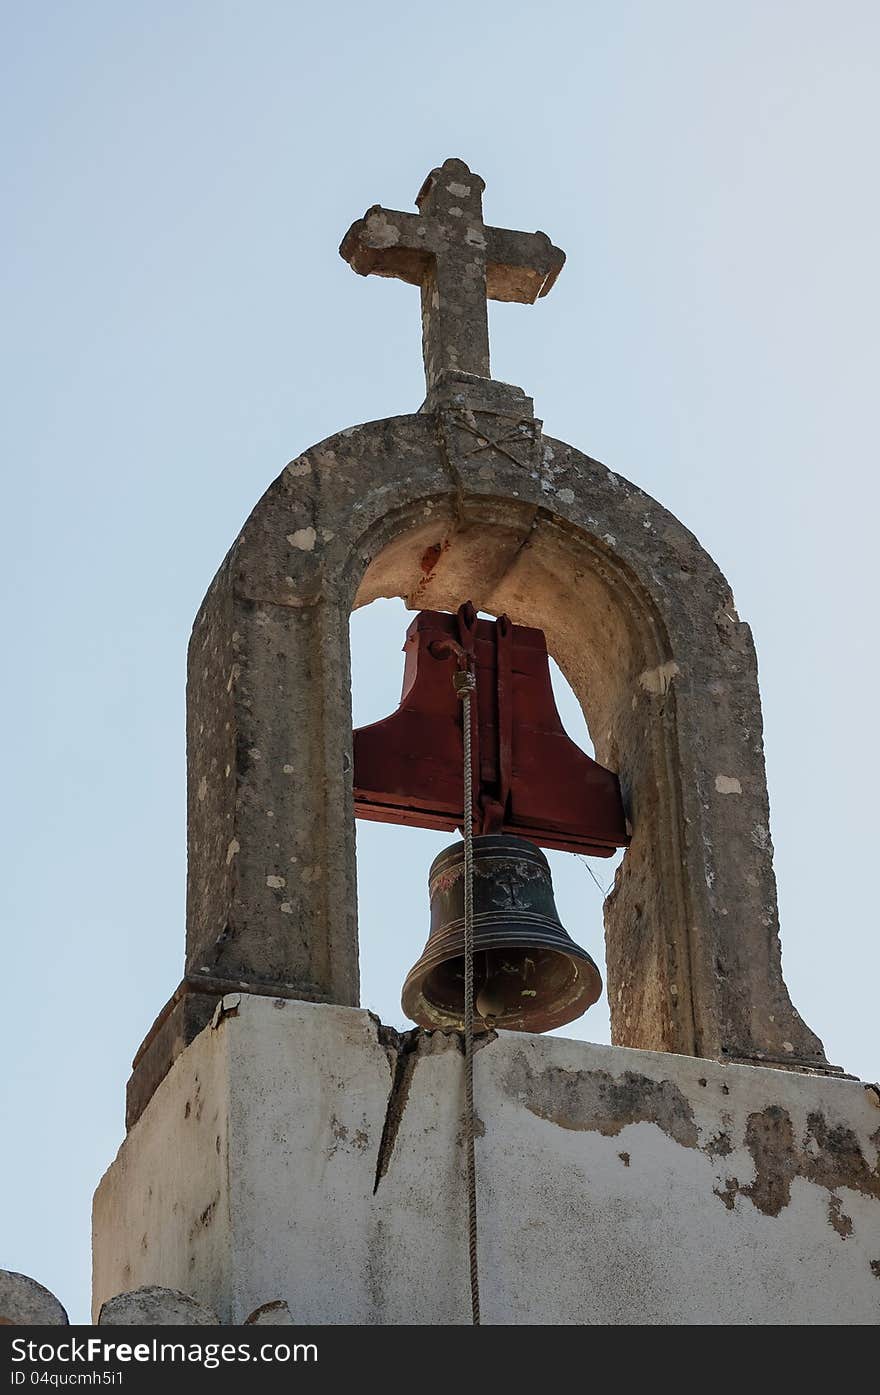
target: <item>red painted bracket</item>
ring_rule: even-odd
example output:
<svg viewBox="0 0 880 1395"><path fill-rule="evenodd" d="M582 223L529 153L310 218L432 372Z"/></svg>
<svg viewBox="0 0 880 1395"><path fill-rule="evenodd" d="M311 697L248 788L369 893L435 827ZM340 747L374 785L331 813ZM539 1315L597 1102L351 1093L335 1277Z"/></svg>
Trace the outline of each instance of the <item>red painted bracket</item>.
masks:
<svg viewBox="0 0 880 1395"><path fill-rule="evenodd" d="M506 832L531 839L539 846L605 857L629 842L618 777L587 756L565 733L553 698L545 637L541 629L512 625L505 615L494 621L477 619L470 602L454 614L420 611L406 631L403 691L399 708L389 718L354 731L354 798L358 818L449 830L463 826L462 706L452 683L456 669L467 665L477 676L477 701L471 704L475 832Z"/></svg>

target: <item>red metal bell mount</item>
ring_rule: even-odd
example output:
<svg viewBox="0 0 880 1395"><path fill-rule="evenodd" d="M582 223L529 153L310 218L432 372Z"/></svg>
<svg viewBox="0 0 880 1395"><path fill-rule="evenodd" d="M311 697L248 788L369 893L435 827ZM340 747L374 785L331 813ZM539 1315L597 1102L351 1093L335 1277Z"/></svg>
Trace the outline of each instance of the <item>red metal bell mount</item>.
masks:
<svg viewBox="0 0 880 1395"><path fill-rule="evenodd" d="M399 708L391 717L354 731L354 797L358 818L449 830L463 827L462 788L463 743L461 705L452 683L455 670L465 664L476 676L476 701L472 703L473 817L475 830L483 834L511 833L541 846L595 856L608 856L629 842L618 777L587 756L565 733L553 698L545 636L540 629L514 625L504 616L495 621L479 619L469 602L453 614L425 610L416 615L406 632L403 691Z"/></svg>

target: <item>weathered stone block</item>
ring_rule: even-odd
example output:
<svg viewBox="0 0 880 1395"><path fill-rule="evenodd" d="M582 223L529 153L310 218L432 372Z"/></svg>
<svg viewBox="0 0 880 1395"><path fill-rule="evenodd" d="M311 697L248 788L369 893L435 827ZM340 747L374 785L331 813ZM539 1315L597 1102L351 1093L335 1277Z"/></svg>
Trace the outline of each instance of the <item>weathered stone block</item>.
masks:
<svg viewBox="0 0 880 1395"><path fill-rule="evenodd" d="M67 1313L57 1298L47 1289L28 1276L12 1271L0 1270L0 1325L25 1326L64 1326L68 1324Z"/></svg>
<svg viewBox="0 0 880 1395"><path fill-rule="evenodd" d="M111 1326L188 1326L217 1325L217 1316L184 1292L159 1286L146 1286L136 1290L119 1294L103 1303L97 1319L98 1325Z"/></svg>

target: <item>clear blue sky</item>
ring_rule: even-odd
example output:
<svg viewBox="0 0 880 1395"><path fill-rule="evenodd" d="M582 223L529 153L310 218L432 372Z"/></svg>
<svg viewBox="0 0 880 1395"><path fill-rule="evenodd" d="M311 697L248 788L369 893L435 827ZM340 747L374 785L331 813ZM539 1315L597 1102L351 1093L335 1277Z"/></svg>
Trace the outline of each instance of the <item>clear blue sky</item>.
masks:
<svg viewBox="0 0 880 1395"><path fill-rule="evenodd" d="M4 706L2 1116L0 1262L46 1282L81 1321L88 1309L90 1195L122 1138L124 1089L132 1053L180 977L184 938L184 678L187 635L204 591L252 505L290 457L339 428L418 407L423 393L417 292L399 283L356 278L336 254L341 234L373 202L407 208L432 165L458 154L487 179L486 216L496 224L546 231L569 255L554 293L537 307L492 306L493 372L531 392L548 429L634 480L685 521L725 570L758 644L786 977L795 1002L837 1063L863 1077L877 1077L876 708L878 198L879 10L874 0L550 0L539 7L494 1L378 7L205 0L4 4L2 12L4 512ZM397 1022L399 986L426 933L424 877L437 838L361 825L364 1003ZM403 608L387 603L354 618L356 719L390 712L399 694ZM554 873L564 922L595 955L601 952L601 898L581 863L557 856ZM598 1005L573 1034L607 1041L607 1013Z"/></svg>

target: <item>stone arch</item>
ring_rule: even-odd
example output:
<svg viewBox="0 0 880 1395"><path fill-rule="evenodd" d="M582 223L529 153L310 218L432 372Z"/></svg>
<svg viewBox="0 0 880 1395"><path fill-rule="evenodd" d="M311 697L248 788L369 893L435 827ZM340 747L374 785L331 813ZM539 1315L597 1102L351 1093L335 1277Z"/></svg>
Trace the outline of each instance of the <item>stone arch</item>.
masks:
<svg viewBox="0 0 880 1395"><path fill-rule="evenodd" d="M372 556L354 598L355 607L389 595L403 597L410 608L455 609L462 597L472 598L480 610L541 628L584 713L598 760L618 772L633 838L605 905L607 974L613 1036L616 1043L702 1055L704 1038L692 1001L690 947L685 933L687 894L680 800L672 773L676 766L675 716L667 707L674 665L672 645L661 613L634 573L609 547L542 506L539 510L495 500L483 500L469 523L435 512L426 526L420 505L394 518L395 535L389 542L384 519L377 538L364 539ZM641 932L638 962L634 964L632 926L651 925L650 940ZM486 552L497 542L502 565L486 568ZM426 576L424 565L436 555L438 560ZM479 540L479 551L468 545L469 535Z"/></svg>
<svg viewBox="0 0 880 1395"><path fill-rule="evenodd" d="M259 502L212 584L195 624L189 652L188 709L189 861L186 995L195 1020L229 986L347 1004L358 999L348 620L352 608L380 596L402 595L410 607L452 608L463 599L545 629L553 653L584 706L599 759L619 771L634 838L606 907L607 970L614 1042L649 1049L828 1070L821 1044L793 1009L782 979L756 665L750 631L737 617L725 578L689 532L645 493L568 445L542 436L531 416L454 404L341 432L291 462Z"/></svg>

